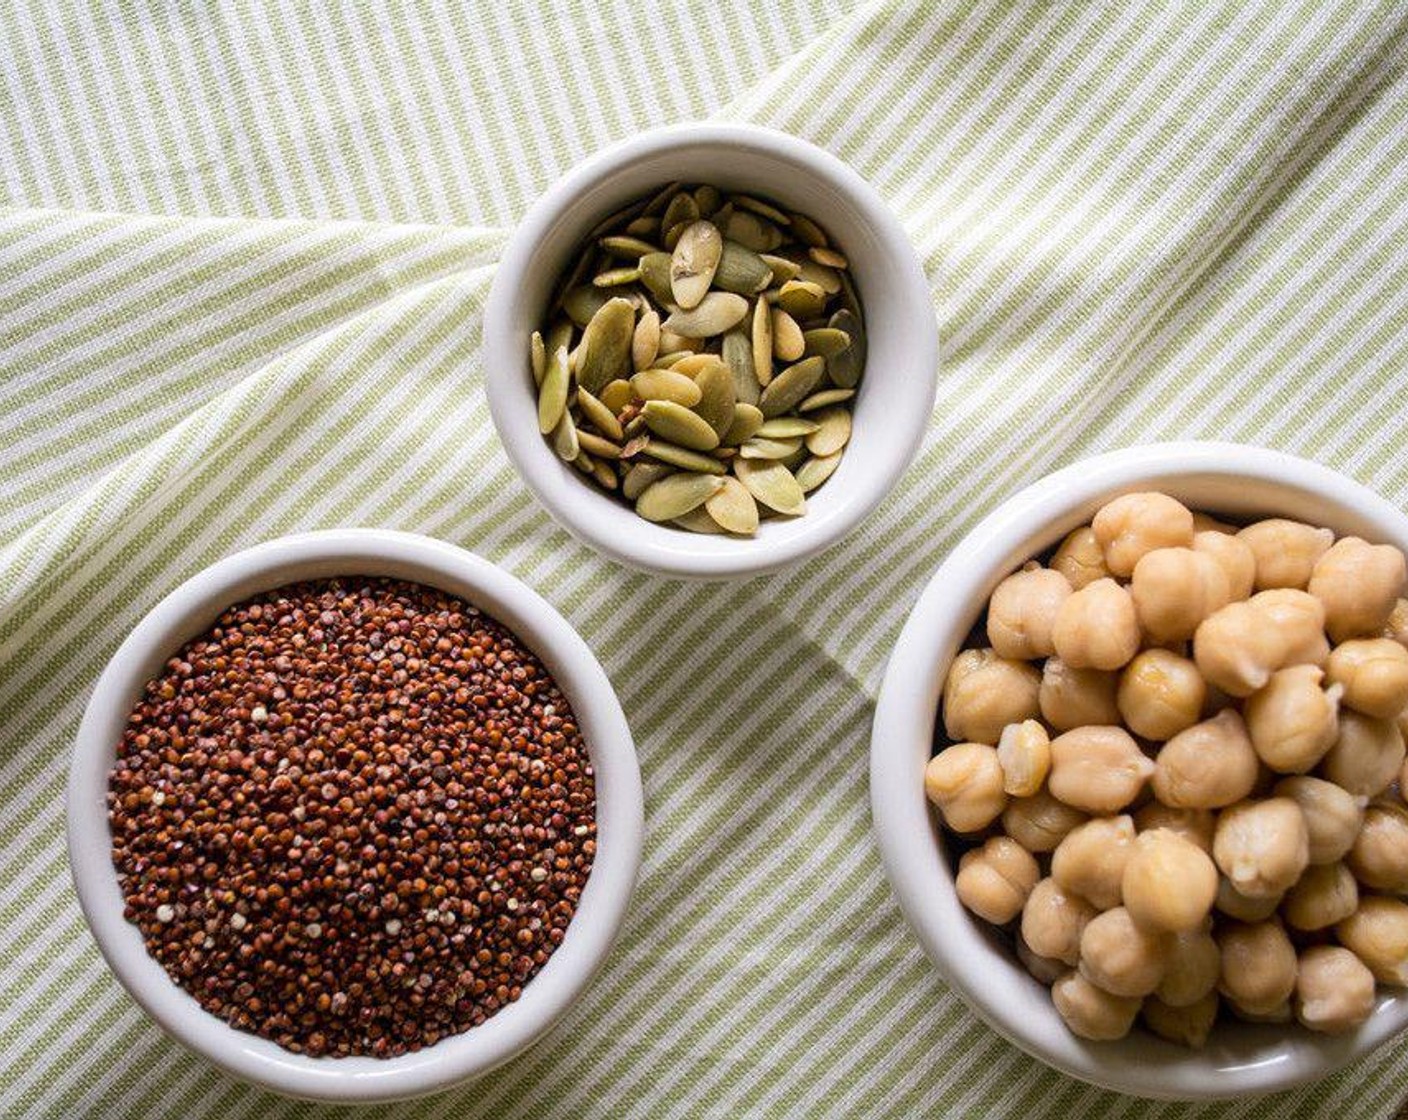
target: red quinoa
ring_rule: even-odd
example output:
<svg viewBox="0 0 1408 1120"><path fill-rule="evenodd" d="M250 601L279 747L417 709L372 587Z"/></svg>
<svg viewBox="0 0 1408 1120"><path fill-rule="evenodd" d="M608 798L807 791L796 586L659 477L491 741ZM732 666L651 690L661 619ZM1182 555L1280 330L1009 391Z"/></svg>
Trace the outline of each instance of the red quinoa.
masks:
<svg viewBox="0 0 1408 1120"><path fill-rule="evenodd" d="M506 628L462 601L425 586L383 579L354 577L289 585L236 605L168 662L130 715L108 789L114 858L131 920L167 973L211 1013L293 1051L315 1055L393 1057L478 1025L517 997L562 940L591 869L596 844L594 774L569 704L539 661Z"/></svg>

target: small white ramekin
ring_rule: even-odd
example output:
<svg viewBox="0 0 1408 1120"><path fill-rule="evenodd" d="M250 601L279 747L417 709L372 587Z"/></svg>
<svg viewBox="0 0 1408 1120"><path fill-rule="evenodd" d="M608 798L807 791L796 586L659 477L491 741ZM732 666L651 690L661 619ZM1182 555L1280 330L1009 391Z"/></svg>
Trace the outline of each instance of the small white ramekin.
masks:
<svg viewBox="0 0 1408 1120"><path fill-rule="evenodd" d="M948 849L923 793L923 770L932 752L939 701L948 667L999 581L1027 559L1052 546L1120 492L1162 489L1193 508L1241 518L1282 515L1408 549L1408 516L1355 482L1323 466L1271 450L1220 443L1175 443L1131 448L1101 455L1061 470L1009 498L970 532L935 573L910 615L888 663L874 721L871 752L872 816L885 867L904 914L941 974L985 1022L1018 1046L1056 1068L1094 1084L1142 1096L1167 1099L1214 1099L1274 1091L1317 1079L1361 1057L1408 1026L1408 995L1382 990L1373 1017L1354 1033L1323 1037L1298 1028L1220 1022L1206 1049L1191 1052L1138 1029L1119 1042L1092 1043L1071 1035L1053 1006L1049 994L957 899Z"/></svg>
<svg viewBox="0 0 1408 1120"><path fill-rule="evenodd" d="M337 1102L378 1102L430 1093L483 1073L527 1047L559 1018L589 983L624 919L640 862L643 830L642 789L632 738L611 683L588 647L562 616L526 585L482 558L455 546L418 535L375 529L347 529L307 533L274 540L225 558L179 586L148 613L119 648L98 681L78 732L66 795L70 863L79 900L99 948L128 992L174 1037L241 1078L293 1096ZM183 643L200 633L230 604L290 582L340 575L388 576L422 583L462 597L514 631L547 667L573 705L595 772L599 834L594 866L564 940L519 998L481 1025L414 1053L390 1059L308 1057L232 1027L199 1006L146 951L140 931L123 918L124 901L114 869L105 793L123 729L144 685Z"/></svg>
<svg viewBox="0 0 1408 1120"><path fill-rule="evenodd" d="M716 579L761 574L801 560L834 545L862 521L896 482L916 452L934 402L938 360L937 326L927 282L910 241L877 192L851 168L829 153L796 137L751 125L713 122L671 126L640 134L588 158L551 187L528 212L505 248L485 310L483 349L490 409L508 454L538 498L565 528L609 557L630 566L667 575ZM855 401L853 436L836 474L809 497L805 516L765 522L753 539L700 535L643 520L558 458L539 433L528 357L530 332L543 326L545 310L564 269L590 230L607 214L677 179L772 197L818 221L848 258L865 315L868 350L865 372Z"/></svg>

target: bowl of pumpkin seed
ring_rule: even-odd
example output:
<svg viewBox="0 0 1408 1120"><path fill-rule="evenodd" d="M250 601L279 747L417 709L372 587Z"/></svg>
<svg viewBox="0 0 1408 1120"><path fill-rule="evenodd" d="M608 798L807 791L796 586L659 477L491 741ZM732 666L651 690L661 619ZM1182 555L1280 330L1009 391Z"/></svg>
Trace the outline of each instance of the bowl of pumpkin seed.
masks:
<svg viewBox="0 0 1408 1120"><path fill-rule="evenodd" d="M919 446L934 401L938 361L937 331L928 283L911 244L877 192L841 160L799 138L756 126L710 123L667 127L640 134L586 160L547 191L525 216L506 248L484 311L487 398L509 457L551 515L574 535L620 563L671 576L728 578L772 571L831 547L857 527L899 480Z"/></svg>

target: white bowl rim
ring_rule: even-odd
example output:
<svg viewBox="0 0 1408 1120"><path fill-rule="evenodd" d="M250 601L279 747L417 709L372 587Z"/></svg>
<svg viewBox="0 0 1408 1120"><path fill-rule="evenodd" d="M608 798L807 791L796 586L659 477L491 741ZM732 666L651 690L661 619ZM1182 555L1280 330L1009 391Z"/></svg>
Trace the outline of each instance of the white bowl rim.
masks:
<svg viewBox="0 0 1408 1120"><path fill-rule="evenodd" d="M1408 1026L1408 994L1381 994L1373 1017L1357 1031L1340 1037L1237 1025L1258 1041L1254 1052L1185 1051L1150 1036L1113 1043L1088 1043L1067 1032L1045 994L1010 954L990 943L957 900L936 826L911 763L920 738L930 752L942 674L953 651L966 635L995 579L1007 573L1001 559L1027 542L1028 556L1056 541L1049 533L1061 516L1084 507L1086 521L1095 506L1117 493L1149 488L1192 475L1222 480L1255 479L1304 494L1341 511L1346 519L1385 527L1380 535L1408 549L1408 517L1366 487L1325 466L1273 449L1219 442L1186 441L1129 447L1086 458L1043 478L1008 498L974 527L936 570L910 613L888 662L873 721L870 770L872 819L885 870L905 918L940 973L982 1020L1017 1046L1055 1068L1096 1086L1157 1099L1212 1100L1283 1090L1324 1077L1361 1057ZM1045 1002L1044 1009L1031 996L1035 990ZM1047 543L1029 547L1038 535Z"/></svg>
<svg viewBox="0 0 1408 1120"><path fill-rule="evenodd" d="M632 135L587 157L549 188L530 208L505 247L486 303L483 326L490 410L506 452L542 505L568 531L613 560L639 570L683 578L720 579L769 573L831 547L853 531L877 506L914 457L922 441L938 387L938 332L925 273L903 228L874 187L834 154L796 136L759 125L721 121L694 121L663 126ZM643 523L640 532L628 536L611 532L591 512L605 497L594 493L578 479L565 479L544 439L510 439L511 422L500 394L527 390L520 380L526 375L525 347L515 349L510 341L516 292L539 243L585 193L621 166L673 148L702 145L754 150L797 164L826 179L855 205L871 227L902 293L905 322L912 324L906 348L933 358L924 365L928 376L915 384L915 398L925 405L899 411L889 420L886 445L876 450L872 469L854 478L851 499L837 514L782 540L700 537L667 527Z"/></svg>
<svg viewBox="0 0 1408 1120"><path fill-rule="evenodd" d="M293 1096L342 1103L389 1101L438 1091L488 1071L525 1048L552 1025L583 991L606 956L626 914L640 863L643 834L642 787L632 739L618 699L601 665L575 630L546 600L513 576L473 552L427 537L393 530L352 528L307 532L267 541L217 561L170 592L131 631L104 670L89 700L75 743L66 794L67 835L71 869L79 902L101 952L124 987L170 1035L241 1079ZM110 831L103 801L118 736L109 734L115 717L120 727L150 671L234 602L293 581L337 575L394 575L457 594L509 628L543 661L572 703L587 743L597 782L598 849L591 874L564 940L519 998L479 1026L397 1058L316 1058L287 1052L271 1041L237 1030L199 1006L146 951L139 931L122 917L122 898L110 856Z"/></svg>

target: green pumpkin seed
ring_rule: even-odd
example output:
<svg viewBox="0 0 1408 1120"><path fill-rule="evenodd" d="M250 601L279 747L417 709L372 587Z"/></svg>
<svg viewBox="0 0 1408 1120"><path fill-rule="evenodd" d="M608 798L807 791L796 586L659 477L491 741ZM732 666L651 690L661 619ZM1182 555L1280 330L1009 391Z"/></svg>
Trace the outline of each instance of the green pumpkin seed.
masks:
<svg viewBox="0 0 1408 1120"><path fill-rule="evenodd" d="M741 296L731 293L711 291L707 293L695 307L687 310L682 308L674 312L664 322L661 328L683 336L697 338L709 338L723 333L741 321L748 311L748 302Z"/></svg>
<svg viewBox="0 0 1408 1120"><path fill-rule="evenodd" d="M791 220L788 214L763 200L751 196L739 194L732 194L729 200L736 206L759 215L776 225L784 227L790 226Z"/></svg>
<svg viewBox="0 0 1408 1120"><path fill-rule="evenodd" d="M710 424L695 412L673 401L665 400L647 400L642 411L647 425L654 433L667 441L686 448L701 451L711 450L719 445L719 437Z"/></svg>
<svg viewBox="0 0 1408 1120"><path fill-rule="evenodd" d="M592 476L596 482L606 490L614 491L618 483L618 477L615 471L609 464L598 461L593 465Z"/></svg>
<svg viewBox="0 0 1408 1120"><path fill-rule="evenodd" d="M844 255L832 248L823 246L811 246L808 252L809 257L818 264L833 269L844 270L849 268L848 260Z"/></svg>
<svg viewBox="0 0 1408 1120"><path fill-rule="evenodd" d="M790 214L792 231L801 242L810 247L828 247L829 242L825 233L814 221L804 215L794 213Z"/></svg>
<svg viewBox="0 0 1408 1120"><path fill-rule="evenodd" d="M658 247L638 237L626 235L612 235L600 238L598 242L600 248L613 257L629 260L635 260L644 255L658 252Z"/></svg>
<svg viewBox="0 0 1408 1120"><path fill-rule="evenodd" d="M821 314L824 308L826 294L820 285L803 279L786 281L779 290L776 305L797 319L809 319Z"/></svg>
<svg viewBox="0 0 1408 1120"><path fill-rule="evenodd" d="M636 324L632 344L632 365L637 372L651 367L658 353L660 334L660 318L658 312L652 308L644 313Z"/></svg>
<svg viewBox="0 0 1408 1120"><path fill-rule="evenodd" d="M592 319L611 298L611 294L591 284L586 284L571 288L564 295L562 301L562 309L577 327L585 328Z"/></svg>
<svg viewBox="0 0 1408 1120"><path fill-rule="evenodd" d="M644 240L657 236L661 229L659 217L642 216L634 219L624 227L624 233L631 237Z"/></svg>
<svg viewBox="0 0 1408 1120"><path fill-rule="evenodd" d="M672 255L666 252L652 252L641 256L638 262L641 283L659 304L672 304L674 299L670 279Z"/></svg>
<svg viewBox="0 0 1408 1120"><path fill-rule="evenodd" d="M828 322L831 328L844 331L851 338L851 344L845 349L826 358L827 373L833 384L840 388L850 389L855 387L861 376L865 360L866 342L859 318L848 309L843 308L835 313Z"/></svg>
<svg viewBox="0 0 1408 1120"><path fill-rule="evenodd" d="M704 535L726 535L725 530L717 524L704 507L701 506L680 517L672 519L670 524L683 530Z"/></svg>
<svg viewBox="0 0 1408 1120"><path fill-rule="evenodd" d="M544 340L545 355L549 356L554 353L560 348L571 350L575 325L570 319L559 318L551 326Z"/></svg>
<svg viewBox="0 0 1408 1120"><path fill-rule="evenodd" d="M694 375L695 384L701 390L701 400L692 408L713 430L715 435L721 439L731 426L735 409L736 397L731 374L722 359L711 355L705 355L712 360Z"/></svg>
<svg viewBox="0 0 1408 1120"><path fill-rule="evenodd" d="M735 478L725 477L722 487L704 502L704 508L715 523L727 531L743 535L751 535L757 531L759 520L756 501L746 487Z"/></svg>
<svg viewBox="0 0 1408 1120"><path fill-rule="evenodd" d="M772 274L772 285L780 286L788 281L797 278L800 274L800 266L794 262L784 257L765 253L760 255L760 259L769 266Z"/></svg>
<svg viewBox="0 0 1408 1120"><path fill-rule="evenodd" d="M759 253L770 252L782 244L784 239L783 235L777 226L749 210L740 208L732 211L723 232L725 237Z"/></svg>
<svg viewBox="0 0 1408 1120"><path fill-rule="evenodd" d="M604 387L599 395L600 402L615 416L629 405L634 396L634 391L629 381L619 379L614 380Z"/></svg>
<svg viewBox="0 0 1408 1120"><path fill-rule="evenodd" d="M765 416L772 418L790 410L813 390L821 379L825 371L825 360L819 357L810 357L791 365L778 374L762 392L759 405Z"/></svg>
<svg viewBox="0 0 1408 1120"><path fill-rule="evenodd" d="M657 216L663 213L669 203L681 186L680 182L673 182L666 185L657 192L645 206L641 212L645 216Z"/></svg>
<svg viewBox="0 0 1408 1120"><path fill-rule="evenodd" d="M760 255L735 242L723 241L721 254L713 280L713 286L721 290L744 295L752 295L768 287L774 278L772 270Z"/></svg>
<svg viewBox="0 0 1408 1120"><path fill-rule="evenodd" d="M645 455L684 470L721 475L725 472L725 466L721 461L708 455L659 439L652 438L647 440L642 450Z"/></svg>
<svg viewBox="0 0 1408 1120"><path fill-rule="evenodd" d="M669 353L680 351L696 352L703 348L702 340L666 329L662 323L661 337L659 347L662 352Z"/></svg>
<svg viewBox="0 0 1408 1120"><path fill-rule="evenodd" d="M691 223L683 230L673 249L670 274L671 289L676 305L684 312L699 306L709 291L722 255L723 241L717 229L711 222L700 220Z"/></svg>
<svg viewBox="0 0 1408 1120"><path fill-rule="evenodd" d="M766 300L759 298L755 304L751 328L751 338L755 377L761 387L767 387L773 378L773 343L771 310Z"/></svg>
<svg viewBox="0 0 1408 1120"><path fill-rule="evenodd" d="M560 347L549 359L538 395L538 419L540 431L544 436L554 431L565 413L570 377L567 351Z"/></svg>
<svg viewBox="0 0 1408 1120"><path fill-rule="evenodd" d="M845 451L838 451L828 456L809 458L799 466L795 473L796 480L804 493L809 493L821 485L834 473Z"/></svg>
<svg viewBox="0 0 1408 1120"><path fill-rule="evenodd" d="M828 296L836 295L842 288L841 273L818 263L808 257L799 262L800 270L799 281L815 284Z"/></svg>
<svg viewBox="0 0 1408 1120"><path fill-rule="evenodd" d="M631 267L612 269L595 276L592 281L593 286L599 288L607 288L628 285L634 283L639 280L641 275L638 267Z"/></svg>
<svg viewBox="0 0 1408 1120"><path fill-rule="evenodd" d="M852 419L849 410L839 407L832 407L817 413L816 418L819 426L817 430L806 436L806 444L809 451L815 456L824 457L840 451L849 441L852 428Z"/></svg>
<svg viewBox="0 0 1408 1120"><path fill-rule="evenodd" d="M603 305L585 327L577 358L576 369L579 383L595 394L613 379L630 375L630 356L635 324L635 310L626 299L614 298Z"/></svg>
<svg viewBox="0 0 1408 1120"><path fill-rule="evenodd" d="M737 401L756 405L760 394L760 388L754 371L752 343L741 327L724 334L721 346L722 357L729 370L734 386Z"/></svg>
<svg viewBox="0 0 1408 1120"><path fill-rule="evenodd" d="M797 405L797 411L803 413L813 411L846 401L855 396L855 391L850 389L826 389L812 394Z"/></svg>
<svg viewBox="0 0 1408 1120"><path fill-rule="evenodd" d="M547 354L542 336L538 331L534 331L531 336L530 343L530 356L532 373L535 385L540 388L546 371Z"/></svg>
<svg viewBox="0 0 1408 1120"><path fill-rule="evenodd" d="M794 473L806 459L808 456L805 448L803 445L791 454L778 461L790 471Z"/></svg>
<svg viewBox="0 0 1408 1120"><path fill-rule="evenodd" d="M572 462L580 453L579 435L572 417L569 411L564 410L558 423L551 433L550 439L554 452L566 462Z"/></svg>
<svg viewBox="0 0 1408 1120"><path fill-rule="evenodd" d="M580 447L598 458L614 460L621 458L622 449L620 445L607 439L584 430L578 430L577 437Z"/></svg>
<svg viewBox="0 0 1408 1120"><path fill-rule="evenodd" d="M721 193L717 188L709 184L704 184L694 189L692 193L697 208L701 216L707 218L718 210L723 201Z"/></svg>
<svg viewBox="0 0 1408 1120"><path fill-rule="evenodd" d="M594 428L608 439L619 442L623 437L623 430L615 414L602 401L585 389L578 387L576 401L583 414L583 422Z"/></svg>
<svg viewBox="0 0 1408 1120"><path fill-rule="evenodd" d="M805 336L795 319L785 310L780 307L774 306L771 311L774 356L785 362L793 362L803 357L805 350Z"/></svg>
<svg viewBox="0 0 1408 1120"><path fill-rule="evenodd" d="M662 215L661 228L667 231L678 225L687 224L699 220L700 214L697 204L691 194L680 190L671 198Z"/></svg>
<svg viewBox="0 0 1408 1120"><path fill-rule="evenodd" d="M682 360L694 356L694 351L682 349L658 355L654 363L654 368L671 368Z"/></svg>
<svg viewBox="0 0 1408 1120"><path fill-rule="evenodd" d="M671 369L656 368L643 371L633 376L629 384L635 395L647 402L654 400L670 401L689 408L697 404L701 397L701 390L692 378Z"/></svg>
<svg viewBox="0 0 1408 1120"><path fill-rule="evenodd" d="M673 371L689 377L693 379L705 369L721 360L718 355L707 353L691 353L687 354L670 367Z"/></svg>
<svg viewBox="0 0 1408 1120"><path fill-rule="evenodd" d="M571 465L575 467L583 473L589 475L593 473L596 465L594 460L585 452L580 452L571 462Z"/></svg>
<svg viewBox="0 0 1408 1120"><path fill-rule="evenodd" d="M737 477L759 503L781 513L794 516L804 514L806 510L805 496L796 479L786 467L779 462L754 460L741 457L733 461L733 469Z"/></svg>
<svg viewBox="0 0 1408 1120"><path fill-rule="evenodd" d="M761 425L756 434L761 437L773 439L787 439L809 435L820 427L816 422L799 417L781 416L767 421Z"/></svg>
<svg viewBox="0 0 1408 1120"><path fill-rule="evenodd" d="M763 413L753 405L742 401L735 405L733 419L721 442L726 445L737 446L755 435L764 423Z"/></svg>
<svg viewBox="0 0 1408 1120"><path fill-rule="evenodd" d="M661 462L648 462L642 461L629 466L622 480L622 494L629 500L634 501L646 487L672 473L674 469L668 464Z"/></svg>
<svg viewBox="0 0 1408 1120"><path fill-rule="evenodd" d="M762 438L756 436L742 443L739 449L739 454L746 459L771 460L784 460L795 454L802 446L802 439L778 439Z"/></svg>
<svg viewBox="0 0 1408 1120"><path fill-rule="evenodd" d="M804 352L807 356L816 355L827 357L840 352L850 345L850 337L846 332L828 327L823 327L804 331Z"/></svg>
<svg viewBox="0 0 1408 1120"><path fill-rule="evenodd" d="M588 240L593 241L610 231L623 225L644 211L643 204L638 201L620 209L610 214L599 222L588 234Z"/></svg>
<svg viewBox="0 0 1408 1120"><path fill-rule="evenodd" d="M718 476L696 473L680 473L670 475L651 484L636 499L635 508L639 515L653 522L669 521L682 516L697 508L722 488L723 482Z"/></svg>

